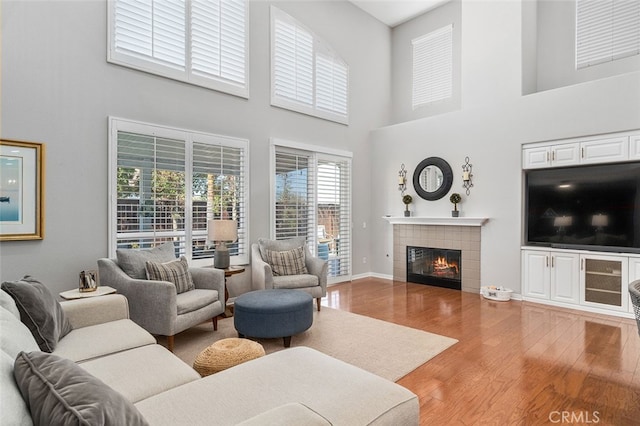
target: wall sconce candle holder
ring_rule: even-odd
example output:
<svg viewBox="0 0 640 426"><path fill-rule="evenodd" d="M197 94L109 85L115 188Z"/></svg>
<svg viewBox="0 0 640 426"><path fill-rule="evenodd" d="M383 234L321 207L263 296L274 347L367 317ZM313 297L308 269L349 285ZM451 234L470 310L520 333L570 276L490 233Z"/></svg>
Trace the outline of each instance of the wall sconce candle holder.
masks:
<svg viewBox="0 0 640 426"><path fill-rule="evenodd" d="M472 180L473 174L471 173L472 169L472 165L469 161L469 157L465 157L465 164L462 165L463 174L462 179L463 177L463 183L462 187L466 190L466 195L470 195L470 188L474 186Z"/></svg>
<svg viewBox="0 0 640 426"><path fill-rule="evenodd" d="M403 197L406 190L406 174L407 174L404 163L403 163L399 172L398 173L398 190L401 191L401 194Z"/></svg>

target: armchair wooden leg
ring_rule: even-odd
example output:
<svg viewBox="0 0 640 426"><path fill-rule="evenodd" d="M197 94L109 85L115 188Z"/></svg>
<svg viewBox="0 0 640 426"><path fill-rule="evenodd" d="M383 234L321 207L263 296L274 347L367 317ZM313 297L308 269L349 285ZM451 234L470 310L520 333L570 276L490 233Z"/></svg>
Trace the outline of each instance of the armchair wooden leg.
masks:
<svg viewBox="0 0 640 426"><path fill-rule="evenodd" d="M173 352L174 346L174 335L170 335L172 336L167 336L167 346L169 351L172 352Z"/></svg>
<svg viewBox="0 0 640 426"><path fill-rule="evenodd" d="M218 329L218 316L214 316L212 319L212 322L214 331L217 331Z"/></svg>
<svg viewBox="0 0 640 426"><path fill-rule="evenodd" d="M321 309L321 298L317 298L316 300L317 306L317 310L320 311Z"/></svg>

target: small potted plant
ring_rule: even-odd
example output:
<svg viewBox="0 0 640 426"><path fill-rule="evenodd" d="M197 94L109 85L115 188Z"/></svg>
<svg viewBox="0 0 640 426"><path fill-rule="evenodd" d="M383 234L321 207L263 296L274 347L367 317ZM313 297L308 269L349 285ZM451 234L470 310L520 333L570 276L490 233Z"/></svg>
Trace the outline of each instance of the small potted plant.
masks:
<svg viewBox="0 0 640 426"><path fill-rule="evenodd" d="M408 194L403 196L402 200L405 205L405 209L404 214L405 217L410 217L411 212L409 210L409 205L412 201L412 197Z"/></svg>
<svg viewBox="0 0 640 426"><path fill-rule="evenodd" d="M450 213L452 213L452 217L457 217L459 216L459 212L457 208L457 204L461 202L461 195L458 193L454 193L450 196L450 200L454 205L454 210Z"/></svg>

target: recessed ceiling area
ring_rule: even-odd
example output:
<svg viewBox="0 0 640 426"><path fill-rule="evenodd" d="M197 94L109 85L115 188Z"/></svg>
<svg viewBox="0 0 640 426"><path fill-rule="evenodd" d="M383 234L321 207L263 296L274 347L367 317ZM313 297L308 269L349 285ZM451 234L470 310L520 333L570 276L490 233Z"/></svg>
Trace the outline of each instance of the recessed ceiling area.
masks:
<svg viewBox="0 0 640 426"><path fill-rule="evenodd" d="M393 0L349 0L355 5L387 25L392 28L443 4L450 0L419 0L415 1Z"/></svg>

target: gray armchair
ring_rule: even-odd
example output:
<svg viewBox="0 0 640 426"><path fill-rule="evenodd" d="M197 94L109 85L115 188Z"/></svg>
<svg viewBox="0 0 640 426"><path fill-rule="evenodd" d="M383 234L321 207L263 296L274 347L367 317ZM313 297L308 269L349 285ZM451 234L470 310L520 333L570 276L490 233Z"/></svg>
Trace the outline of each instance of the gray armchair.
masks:
<svg viewBox="0 0 640 426"><path fill-rule="evenodd" d="M328 262L311 255L303 236L285 240L274 240L260 239L258 243L252 244L251 255L252 284L253 290L270 289L296 289L305 291L316 299L318 312L321 308L321 298L326 295L328 268ZM294 275L274 275L272 268L262 254L264 250L283 251L295 249L304 246L305 262L308 274Z"/></svg>
<svg viewBox="0 0 640 426"><path fill-rule="evenodd" d="M177 294L176 287L173 283L165 281L154 281L141 278L132 278L120 267L116 259L103 258L98 260L100 284L110 286L114 288L128 299L131 319L152 334L167 336L167 345L169 350L173 352L174 340L174 335L191 327L211 319L215 331L217 327L217 317L225 311L225 280L223 271L212 268L189 268L196 289Z"/></svg>

